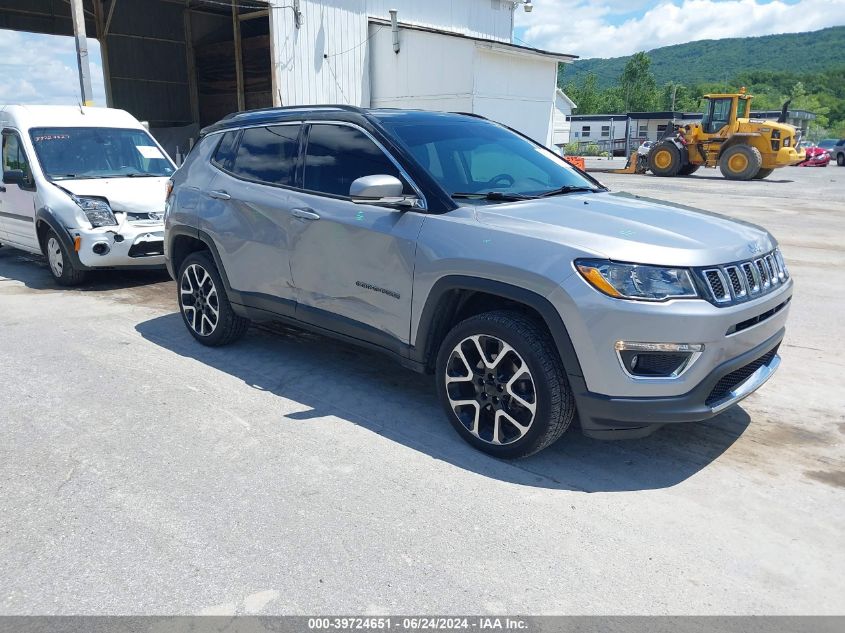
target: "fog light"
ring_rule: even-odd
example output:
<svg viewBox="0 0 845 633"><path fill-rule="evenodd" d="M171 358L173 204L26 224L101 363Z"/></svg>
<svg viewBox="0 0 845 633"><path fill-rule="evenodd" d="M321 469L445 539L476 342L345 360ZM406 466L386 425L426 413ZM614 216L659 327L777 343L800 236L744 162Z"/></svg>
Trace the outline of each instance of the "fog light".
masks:
<svg viewBox="0 0 845 633"><path fill-rule="evenodd" d="M107 254L111 250L108 244L104 242L98 242L93 245L92 249L95 254L102 256Z"/></svg>
<svg viewBox="0 0 845 633"><path fill-rule="evenodd" d="M674 343L649 343L617 341L615 347L620 363L625 373L634 378L676 378L682 375L698 358L704 350L704 344Z"/></svg>

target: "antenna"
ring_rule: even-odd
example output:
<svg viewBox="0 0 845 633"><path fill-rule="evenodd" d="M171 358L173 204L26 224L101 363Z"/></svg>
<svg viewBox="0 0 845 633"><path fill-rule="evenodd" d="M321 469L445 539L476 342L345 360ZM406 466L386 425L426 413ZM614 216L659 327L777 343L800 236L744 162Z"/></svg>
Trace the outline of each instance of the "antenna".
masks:
<svg viewBox="0 0 845 633"><path fill-rule="evenodd" d="M85 113L81 103L79 102L77 102L80 112L83 115L85 115Z"/></svg>

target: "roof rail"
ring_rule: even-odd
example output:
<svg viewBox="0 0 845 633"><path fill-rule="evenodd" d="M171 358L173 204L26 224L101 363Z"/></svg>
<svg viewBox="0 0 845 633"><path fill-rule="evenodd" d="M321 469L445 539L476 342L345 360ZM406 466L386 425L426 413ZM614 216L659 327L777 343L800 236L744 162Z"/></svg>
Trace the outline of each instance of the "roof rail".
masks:
<svg viewBox="0 0 845 633"><path fill-rule="evenodd" d="M228 121L245 116L264 113L281 112L287 112L303 110L313 111L316 110L338 110L356 112L363 112L363 109L355 106L339 104L328 104L324 105L310 105L282 106L262 108L240 111L231 113L222 118L221 121Z"/></svg>
<svg viewBox="0 0 845 633"><path fill-rule="evenodd" d="M482 115L477 113L465 112L456 111L450 113L457 114L477 118L485 120L489 120L488 118Z"/></svg>

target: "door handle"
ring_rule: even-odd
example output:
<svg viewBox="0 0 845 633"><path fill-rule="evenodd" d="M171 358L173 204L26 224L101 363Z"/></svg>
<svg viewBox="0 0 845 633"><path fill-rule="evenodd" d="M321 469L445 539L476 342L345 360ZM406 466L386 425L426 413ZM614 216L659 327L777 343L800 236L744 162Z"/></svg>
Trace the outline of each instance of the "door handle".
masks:
<svg viewBox="0 0 845 633"><path fill-rule="evenodd" d="M316 220L320 219L320 215L313 211L314 210L300 208L296 208L292 210L292 215L298 218L310 220Z"/></svg>
<svg viewBox="0 0 845 633"><path fill-rule="evenodd" d="M211 191L207 194L212 198L222 200L230 200L231 196L224 191L217 190Z"/></svg>

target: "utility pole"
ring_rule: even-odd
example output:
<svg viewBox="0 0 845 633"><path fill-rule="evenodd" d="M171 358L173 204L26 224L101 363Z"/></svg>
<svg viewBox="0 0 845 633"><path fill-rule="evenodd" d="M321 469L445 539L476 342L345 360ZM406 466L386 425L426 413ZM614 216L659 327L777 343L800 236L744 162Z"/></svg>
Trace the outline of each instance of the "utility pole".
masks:
<svg viewBox="0 0 845 633"><path fill-rule="evenodd" d="M70 0L72 18L75 38L82 104L85 106L90 106L94 105L91 81L88 48L86 36L85 18L83 7L83 0Z"/></svg>

